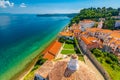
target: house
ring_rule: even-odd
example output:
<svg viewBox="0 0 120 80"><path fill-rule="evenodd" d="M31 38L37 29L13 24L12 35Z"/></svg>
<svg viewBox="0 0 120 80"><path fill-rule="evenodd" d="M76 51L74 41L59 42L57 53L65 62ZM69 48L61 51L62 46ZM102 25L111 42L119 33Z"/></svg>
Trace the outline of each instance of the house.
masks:
<svg viewBox="0 0 120 80"><path fill-rule="evenodd" d="M48 80L47 77L48 79L48 75L51 70L54 66L53 67L54 63L51 61L47 61L40 67L41 68L36 71L34 80Z"/></svg>
<svg viewBox="0 0 120 80"><path fill-rule="evenodd" d="M107 46L103 48L105 49L104 50L108 52L114 53L115 55L120 56L120 33L115 31L112 32L114 33L111 33L106 39L108 40L104 42L103 45L104 46Z"/></svg>
<svg viewBox="0 0 120 80"><path fill-rule="evenodd" d="M81 30L79 29L75 29L74 31L73 29L74 37L75 37L79 36L81 32Z"/></svg>
<svg viewBox="0 0 120 80"><path fill-rule="evenodd" d="M43 58L50 60L54 59L57 54L58 54L60 49L62 45L63 44L57 41L55 41L44 51L43 52L44 55Z"/></svg>
<svg viewBox="0 0 120 80"><path fill-rule="evenodd" d="M84 21L80 21L79 23L81 27L80 28L81 31L84 31L88 28L90 28L94 26L95 22L91 20L82 20Z"/></svg>
<svg viewBox="0 0 120 80"><path fill-rule="evenodd" d="M99 48L100 44L100 42L97 38L93 37L89 37L81 36L80 38L82 42L81 44L84 43L83 47L84 45L86 48L87 49Z"/></svg>
<svg viewBox="0 0 120 80"><path fill-rule="evenodd" d="M120 26L120 20L119 20L115 22L115 28L118 28L119 30Z"/></svg>
<svg viewBox="0 0 120 80"><path fill-rule="evenodd" d="M81 34L81 36L88 37L94 37L98 39L99 41L100 49L101 47L103 51L109 52L113 53L118 56L120 55L120 47L119 49L120 43L120 31L118 30L113 30L115 31L105 29L95 28L88 28L88 30L87 28L85 32ZM87 44L86 40L84 38L80 38L86 43ZM90 46L91 45L87 46L90 47Z"/></svg>
<svg viewBox="0 0 120 80"><path fill-rule="evenodd" d="M68 28L68 30L60 32L59 37L65 37L63 38L73 40L74 38L73 39L74 35L72 32L72 30L71 32Z"/></svg>

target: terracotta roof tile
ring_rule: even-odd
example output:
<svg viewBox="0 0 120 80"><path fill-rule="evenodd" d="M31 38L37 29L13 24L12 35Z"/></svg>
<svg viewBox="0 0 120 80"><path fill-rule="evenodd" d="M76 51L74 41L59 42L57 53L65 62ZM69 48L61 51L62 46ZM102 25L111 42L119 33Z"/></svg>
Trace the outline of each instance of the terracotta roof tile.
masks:
<svg viewBox="0 0 120 80"><path fill-rule="evenodd" d="M60 42L56 41L54 45L53 45L49 51L50 52L55 55L57 54L60 49L62 45Z"/></svg>
<svg viewBox="0 0 120 80"><path fill-rule="evenodd" d="M70 32L60 32L60 35L63 36L72 36L74 35Z"/></svg>
<svg viewBox="0 0 120 80"><path fill-rule="evenodd" d="M91 44L91 42L87 40L84 36L81 36L81 38L85 43L85 44L89 45L87 44Z"/></svg>
<svg viewBox="0 0 120 80"><path fill-rule="evenodd" d="M97 38L93 37L87 37L87 38L83 36L81 36L81 38L85 43L85 44L89 45L87 44L92 44L92 42L97 40Z"/></svg>
<svg viewBox="0 0 120 80"><path fill-rule="evenodd" d="M42 57L49 60L51 60L55 58L55 56L48 52Z"/></svg>
<svg viewBox="0 0 120 80"><path fill-rule="evenodd" d="M44 56L43 57L49 60L50 60L54 59L56 55L59 51L62 45L60 42L56 41L53 43L51 43L53 44L49 46L45 52L44 50Z"/></svg>
<svg viewBox="0 0 120 80"><path fill-rule="evenodd" d="M55 41L54 41L41 53L43 54L47 53L51 47L55 44Z"/></svg>
<svg viewBox="0 0 120 80"><path fill-rule="evenodd" d="M80 29L76 29L75 31L74 29L74 33L80 33L82 31Z"/></svg>

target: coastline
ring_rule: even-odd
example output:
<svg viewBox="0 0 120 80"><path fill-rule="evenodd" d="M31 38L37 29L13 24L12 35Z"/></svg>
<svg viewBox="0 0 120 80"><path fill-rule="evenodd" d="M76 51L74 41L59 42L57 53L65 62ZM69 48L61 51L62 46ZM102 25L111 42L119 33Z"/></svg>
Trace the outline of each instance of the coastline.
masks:
<svg viewBox="0 0 120 80"><path fill-rule="evenodd" d="M35 30L34 29L35 28L31 26L36 26L35 31L36 29L36 32L32 33L32 36L30 33L28 37L22 38L21 39L21 40L15 43L10 45L11 46L5 47L7 49L8 47L8 50L1 49L1 50L3 54L3 56L7 57L8 58L9 56L9 60L7 59L2 59L1 57L1 73L0 78L3 80L9 80L15 78L15 76L19 77L21 73L26 71L27 72L29 71L31 66L35 64L35 63L31 61L35 61L36 59L35 57L39 55L37 54L41 54L41 53L50 43L51 42L53 41L53 37L55 40L55 38L59 32L63 29L66 24L68 24L69 20L68 17L66 20L66 18L64 19L60 18L60 20L55 18L55 20L54 18L45 18L45 20L41 20L38 18L36 19L38 19L38 22L36 22L37 21L32 20L34 19L30 17L31 21L29 21L37 24L35 25L30 25L29 29L27 26L27 28L31 31ZM37 23L40 22L41 21L45 21L47 22L49 23L49 25L45 23L43 25L39 23ZM26 29L26 25L25 23L24 25L25 27L23 27L23 29L25 28ZM14 36L19 37L17 34ZM51 19L51 20L52 21L48 22L49 21L49 19ZM14 26L19 29L19 24L18 27ZM30 32L26 32L27 35ZM56 22L54 24L53 20L54 21ZM43 32L41 31L46 30ZM10 44L5 43L8 45ZM25 74L23 73L24 74L20 76L22 76ZM20 20L17 18L16 18L16 19ZM22 20L21 17L20 19ZM44 26L43 28L41 27ZM20 34L22 35L21 32ZM8 38L7 40L9 41ZM4 61L9 61L7 62ZM32 29L34 30L31 30ZM14 37L13 38L14 40ZM29 70L26 70L27 69Z"/></svg>
<svg viewBox="0 0 120 80"><path fill-rule="evenodd" d="M25 65L27 66L22 70L13 76L10 80L24 80L24 79L31 71L34 67L39 58L44 51L46 51L47 48L52 45L55 40L57 40L57 38L59 34L60 33L56 34L55 38L54 36L53 38L54 39L52 39L48 42L46 43L44 47L39 53L33 60L30 60L32 61ZM65 27L61 30L59 31L63 31ZM35 52L39 51L41 48L36 51Z"/></svg>
<svg viewBox="0 0 120 80"><path fill-rule="evenodd" d="M28 61L28 65L27 63L26 66L20 71L10 78L10 80L24 80L24 79L31 71L34 67L34 66L38 60L40 55L41 55L42 52L46 50L48 46L56 40L60 32L63 31L68 24L70 22L68 22L64 25L63 26L59 31L57 34L55 34L53 38L50 38L52 39L48 38L49 39L51 39L47 42L46 42L42 48L41 47L37 50L34 52L33 51L33 55L34 53L38 53L38 54L34 59L29 62ZM57 29L56 31L58 31ZM62 25L61 24L61 26L62 26ZM52 34L53 34L53 33L52 32Z"/></svg>

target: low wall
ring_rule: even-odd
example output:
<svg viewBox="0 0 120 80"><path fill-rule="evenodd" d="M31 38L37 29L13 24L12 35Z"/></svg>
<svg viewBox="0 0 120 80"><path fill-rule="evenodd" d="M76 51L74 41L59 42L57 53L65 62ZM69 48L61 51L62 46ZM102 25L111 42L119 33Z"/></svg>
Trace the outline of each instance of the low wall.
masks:
<svg viewBox="0 0 120 80"><path fill-rule="evenodd" d="M79 45L81 49L81 50L84 54L85 55L87 56L94 65L103 76L105 80L112 80L108 74L103 68L101 65L92 54L85 44L82 40L77 40L79 41Z"/></svg>

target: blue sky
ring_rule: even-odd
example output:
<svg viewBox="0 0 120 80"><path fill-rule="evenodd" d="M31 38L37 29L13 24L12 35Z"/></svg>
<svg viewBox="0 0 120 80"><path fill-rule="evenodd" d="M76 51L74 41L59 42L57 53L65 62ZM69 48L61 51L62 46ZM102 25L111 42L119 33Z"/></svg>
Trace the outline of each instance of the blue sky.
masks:
<svg viewBox="0 0 120 80"><path fill-rule="evenodd" d="M79 10L83 8L94 7L111 7L116 8L120 7L120 0L0 0L0 13L31 13L29 14L36 13L42 14L47 13L75 13L81 11Z"/></svg>

